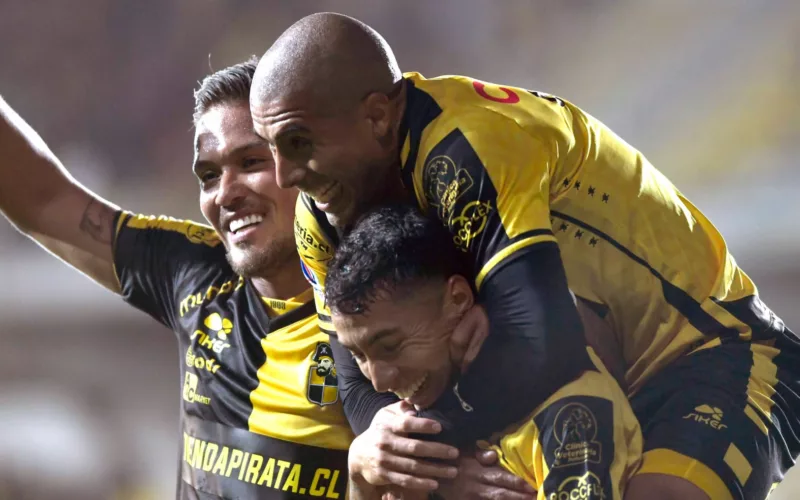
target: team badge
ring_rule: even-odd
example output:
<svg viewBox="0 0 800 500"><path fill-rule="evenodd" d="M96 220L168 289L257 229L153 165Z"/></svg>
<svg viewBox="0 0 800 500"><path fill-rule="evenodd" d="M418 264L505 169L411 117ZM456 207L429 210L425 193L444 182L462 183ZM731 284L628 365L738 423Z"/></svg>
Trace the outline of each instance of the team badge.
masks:
<svg viewBox="0 0 800 500"><path fill-rule="evenodd" d="M452 215L457 200L474 186L474 182L468 171L462 168L457 168L452 159L443 155L435 157L428 162L425 168L424 177L425 192L428 203L438 210L440 219L447 222Z"/></svg>
<svg viewBox="0 0 800 500"><path fill-rule="evenodd" d="M601 460L601 444L596 439L598 431L597 421L591 410L585 405L578 403L570 403L561 408L555 418L554 429L554 436L559 445L555 452L555 458L552 468L588 462L598 464Z"/></svg>
<svg viewBox="0 0 800 500"><path fill-rule="evenodd" d="M320 406L332 405L338 401L338 388L336 370L331 347L328 343L320 342L317 346L312 358L313 363L309 370L307 397L309 401Z"/></svg>

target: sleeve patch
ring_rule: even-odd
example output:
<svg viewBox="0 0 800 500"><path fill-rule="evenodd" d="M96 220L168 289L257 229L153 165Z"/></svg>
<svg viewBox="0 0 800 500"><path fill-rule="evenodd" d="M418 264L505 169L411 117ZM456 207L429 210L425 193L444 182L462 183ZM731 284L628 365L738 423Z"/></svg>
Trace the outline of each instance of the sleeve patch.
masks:
<svg viewBox="0 0 800 500"><path fill-rule="evenodd" d="M611 485L610 468L615 454L614 437L614 426L612 402L602 398L586 396L573 396L561 399L550 405L534 417L534 422L541 431L541 438L544 458L549 470L543 486L547 498L580 498L603 499L608 497Z"/></svg>
<svg viewBox="0 0 800 500"><path fill-rule="evenodd" d="M484 233L494 235L497 230L505 234L496 213L496 202L497 194L479 158L467 140L459 130L455 130L441 141L429 154L423 172L423 190L429 209L435 210L438 217L449 229L453 236L453 241L459 249L464 252L474 250L474 244ZM487 231L488 226L500 226L491 228Z"/></svg>

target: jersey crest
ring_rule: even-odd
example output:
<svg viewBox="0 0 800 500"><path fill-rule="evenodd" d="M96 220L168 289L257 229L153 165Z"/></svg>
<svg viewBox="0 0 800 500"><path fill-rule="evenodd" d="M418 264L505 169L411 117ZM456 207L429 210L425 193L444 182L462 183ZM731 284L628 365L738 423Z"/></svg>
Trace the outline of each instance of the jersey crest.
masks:
<svg viewBox="0 0 800 500"><path fill-rule="evenodd" d="M314 363L309 369L307 397L309 401L320 406L325 406L333 404L338 401L338 381L331 346L325 342L321 342L317 344L312 360Z"/></svg>
<svg viewBox="0 0 800 500"><path fill-rule="evenodd" d="M425 195L430 206L437 208L441 220L448 221L451 217L456 201L472 187L474 182L468 171L462 168L457 168L452 159L445 155L441 155L430 159L425 167L424 180Z"/></svg>

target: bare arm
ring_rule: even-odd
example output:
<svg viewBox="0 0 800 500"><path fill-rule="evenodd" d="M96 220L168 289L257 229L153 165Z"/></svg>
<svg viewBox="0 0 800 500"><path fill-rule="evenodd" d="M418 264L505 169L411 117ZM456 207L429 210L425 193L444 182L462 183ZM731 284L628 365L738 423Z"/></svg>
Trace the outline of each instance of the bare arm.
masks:
<svg viewBox="0 0 800 500"><path fill-rule="evenodd" d="M18 229L55 255L113 292L119 293L119 285L114 272L112 245L114 233L113 218L118 207L98 197L79 184L67 171L36 132L0 97L0 211Z"/></svg>

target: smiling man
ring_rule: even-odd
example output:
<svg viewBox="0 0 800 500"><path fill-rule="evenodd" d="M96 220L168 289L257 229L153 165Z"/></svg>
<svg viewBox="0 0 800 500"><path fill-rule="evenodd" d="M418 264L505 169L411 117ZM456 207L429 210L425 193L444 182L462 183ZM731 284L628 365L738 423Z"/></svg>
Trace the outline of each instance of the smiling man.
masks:
<svg viewBox="0 0 800 500"><path fill-rule="evenodd" d="M549 94L457 76L429 78L414 72L402 73L387 42L374 29L345 15L324 13L307 16L287 29L261 59L250 98L255 130L275 151L277 184L306 192L298 204L298 249L321 296L329 263L342 232L370 207L398 201L410 202L449 229L453 242L469 257L471 276L493 330L455 391L449 391L426 413L443 423L443 441L463 442L495 432L520 419L561 388L593 368L570 290L595 308L613 328L622 348L631 403L643 426L645 449L642 468L629 485L632 499L765 498L800 453L800 340L760 299L755 284L737 264L719 231L645 156L588 113L568 101ZM345 410L358 429L366 427L386 399L378 398L345 354L337 359ZM318 300L322 328L333 329L323 302ZM612 428L611 415L597 413L598 426ZM397 462L406 475L418 461Z"/></svg>
<svg viewBox="0 0 800 500"><path fill-rule="evenodd" d="M318 328L312 296L295 251L292 227L297 191L278 189L270 147L254 133L247 100L256 63L253 59L207 76L195 93L195 130L193 171L200 184L200 208L212 227L182 220L129 213L98 197L73 180L39 136L0 98L0 210L16 227L68 263L175 332L180 350L182 448L177 499L230 499L345 498L347 487L347 452L353 435L343 415L338 388L338 374L328 336ZM496 467L480 467L475 457L461 457L459 487L473 498L528 500L524 481Z"/></svg>
<svg viewBox="0 0 800 500"><path fill-rule="evenodd" d="M180 350L181 451L177 499L234 499L345 498L347 487L347 451L353 437L340 404L328 337L316 324L312 295L299 266L292 235L292 223L297 191L277 188L269 146L254 133L247 100L256 64L253 60L217 72L204 80L195 94L195 173L200 182L200 208L212 227L165 217L153 217L127 212L89 192L72 178L40 138L4 101L0 100L0 208L10 221L45 248L175 332Z"/></svg>
<svg viewBox="0 0 800 500"><path fill-rule="evenodd" d="M460 367L451 359L449 347L453 330L474 303L475 298L466 261L452 243L448 233L435 221L424 217L414 207L396 206L379 209L363 217L342 241L330 265L325 295L340 342L355 358L362 372L379 392L393 392L409 408L424 409L430 407L455 383L457 388ZM492 439L505 467L526 480L537 490L539 499L562 498L622 499L625 486L638 467L642 445L637 420L628 406L613 406L613 400L626 397L619 385L607 383L604 366L590 353L596 370L588 371L550 397L526 419ZM386 479L390 471L368 469L351 457L350 467L352 499L374 498L376 489L392 482ZM598 408L615 410L613 428L599 426L595 413ZM357 449L362 438L357 436L352 449ZM435 469L430 469L430 478L440 477ZM592 396L586 396L587 386Z"/></svg>

